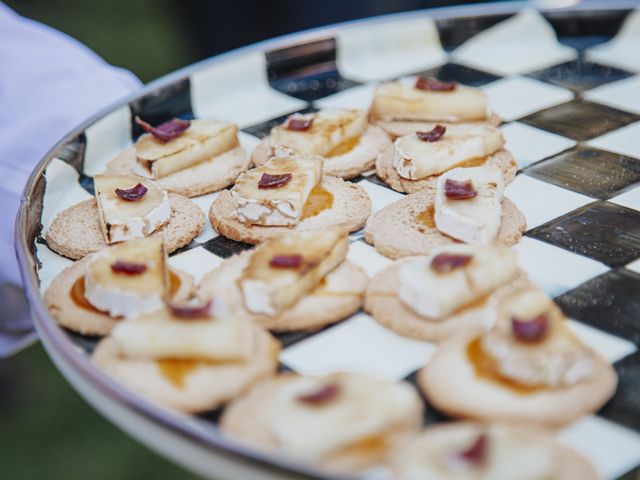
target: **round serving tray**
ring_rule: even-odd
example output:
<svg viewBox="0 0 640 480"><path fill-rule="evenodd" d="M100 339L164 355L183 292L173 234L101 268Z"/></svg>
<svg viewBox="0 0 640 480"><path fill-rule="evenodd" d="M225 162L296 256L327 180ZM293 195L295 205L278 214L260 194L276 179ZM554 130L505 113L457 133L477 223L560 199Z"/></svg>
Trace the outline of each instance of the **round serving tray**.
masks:
<svg viewBox="0 0 640 480"><path fill-rule="evenodd" d="M91 364L88 354L97 341L62 330L45 309L41 295L49 281L70 262L49 250L41 235L57 212L91 195L93 175L101 171L107 161L141 134L131 119L137 114L154 124L173 117L216 117L237 121L243 131L241 141L250 147L287 113L328 106L367 107L374 82L414 73L423 73L484 88L501 119L508 144L519 163L520 174L506 192L526 215L529 229L517 250L530 276L560 304L589 344L613 361L621 381L617 394L601 412L562 433L565 439L590 456L605 478L618 478L635 469L640 462L640 398L633 393L637 379L640 332L637 328L640 243L640 151L636 139L640 132L640 62L632 61L638 50L632 34L640 25L622 27L637 1L610 0L584 3L561 9L528 10L526 1L434 9L346 23L278 38L227 53L169 74L91 118L66 136L39 162L26 187L17 220L16 249L36 329L51 358L70 383L100 412L137 439L176 462L203 475L222 478L328 478L324 473L281 457L264 455L223 437L215 426L219 412L198 416L179 415L148 403L108 378ZM351 324L351 333L332 329L313 335L281 335L285 367L306 373L314 369L313 358L304 355L304 343L332 340L325 335L359 335L370 326L362 311L339 325ZM417 354L426 357L424 349L378 338L376 349L383 360L395 359L383 376L412 379ZM223 258L248 247L219 237L209 228L190 245L173 255L189 260L194 251ZM370 172L356 179L371 194L375 210L398 197ZM354 348L343 361L358 371L375 368L376 362L365 357L373 351ZM371 270L379 260L367 251L360 234L351 235ZM442 421L442 417L428 407L425 423ZM205 210L211 202L207 196L197 201ZM296 355L286 354L294 346Z"/></svg>

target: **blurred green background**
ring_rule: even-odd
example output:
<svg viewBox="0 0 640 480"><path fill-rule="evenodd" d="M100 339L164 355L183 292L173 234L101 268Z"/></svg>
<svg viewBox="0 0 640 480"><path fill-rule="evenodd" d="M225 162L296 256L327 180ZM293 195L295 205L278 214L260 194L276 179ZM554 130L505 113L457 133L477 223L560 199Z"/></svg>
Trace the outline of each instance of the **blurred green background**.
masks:
<svg viewBox="0 0 640 480"><path fill-rule="evenodd" d="M462 0L454 2L431 0L364 0L351 2L340 0L309 1L289 0L235 0L229 5L201 0L114 0L104 1L68 0L6 0L6 4L21 14L61 30L82 42L110 63L130 70L145 83L176 69L217 53L273 36L333 22L397 11L454 3L467 3ZM0 478L11 480L60 478L70 480L90 478L94 480L137 479L189 479L195 477L157 456L122 433L96 413L69 386L57 371L40 345L36 344L9 360L0 361Z"/></svg>

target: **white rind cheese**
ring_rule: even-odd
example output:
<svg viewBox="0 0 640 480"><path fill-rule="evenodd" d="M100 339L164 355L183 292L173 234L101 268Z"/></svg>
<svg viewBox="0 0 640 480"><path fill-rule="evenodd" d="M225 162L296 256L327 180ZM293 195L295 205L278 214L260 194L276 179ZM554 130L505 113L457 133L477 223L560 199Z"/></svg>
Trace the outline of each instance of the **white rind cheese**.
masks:
<svg viewBox="0 0 640 480"><path fill-rule="evenodd" d="M282 124L273 128L269 136L272 152L276 154L287 152L302 155L310 155L331 156L331 152L348 140L361 137L367 126L366 112L362 110L324 109L317 112L301 115L297 114L289 118L312 121L309 128L301 131L289 130L287 127L289 119Z"/></svg>
<svg viewBox="0 0 640 480"><path fill-rule="evenodd" d="M483 91L477 88L459 85L452 91L426 91L415 88L416 77L407 77L399 80L385 83L378 86L375 91L371 109L371 116L376 119L385 120L415 120L453 122L468 121L477 121L486 119L489 113L486 96Z"/></svg>
<svg viewBox="0 0 640 480"><path fill-rule="evenodd" d="M152 359L186 359L220 361L244 361L249 357L252 348L251 333L247 320L238 316L210 317L202 319L182 319L174 317L167 309L162 309L118 324L111 334L118 347L120 354L127 358Z"/></svg>
<svg viewBox="0 0 640 480"><path fill-rule="evenodd" d="M271 240L264 243L255 249L238 282L243 295L244 305L248 311L258 314L275 315L295 303L318 286L322 279L345 259L348 249L347 233L337 229L326 229L319 231L310 231ZM281 255L301 255L302 263L299 268L277 268L270 265L271 259Z"/></svg>
<svg viewBox="0 0 640 480"><path fill-rule="evenodd" d="M159 179L211 159L239 145L237 134L238 128L236 124L217 120L197 119L191 121L190 126L179 136L165 143L160 143L150 134L145 134L140 137L135 144L136 158L135 173L150 178Z"/></svg>
<svg viewBox="0 0 640 480"><path fill-rule="evenodd" d="M491 243L495 240L501 224L502 202L504 191L504 183L501 171L495 167L484 166L469 168L456 168L445 173L438 178L434 218L437 229L448 236L466 243L477 245L486 245ZM445 187L447 179L464 182L470 179L477 193L475 197L468 199L449 199L445 193Z"/></svg>
<svg viewBox="0 0 640 480"><path fill-rule="evenodd" d="M168 222L171 216L171 208L167 192L159 188L155 183L150 180L135 176L129 175L102 174L94 176L94 184L98 215L102 233L106 243L111 244L146 237ZM118 189L127 190L134 187L139 183L147 187L147 192L140 200L128 201L118 197L114 190Z"/></svg>
<svg viewBox="0 0 640 480"><path fill-rule="evenodd" d="M294 226L302 219L304 207L313 190L322 181L322 169L323 159L319 157L275 157L264 165L245 172L240 175L230 193L235 203L236 211L239 220L246 224L266 226ZM279 188L262 189L258 187L261 177L265 174L291 174L291 180L285 185Z"/></svg>
<svg viewBox="0 0 640 480"><path fill-rule="evenodd" d="M430 256L412 259L400 268L398 293L401 301L418 314L431 320L441 321L463 307L488 294L511 279L515 273L518 265L515 252L506 248L490 246L486 247L476 247L468 245L452 245L437 249ZM466 265L446 273L438 273L431 268L432 259L441 253L460 255L472 255L471 261Z"/></svg>
<svg viewBox="0 0 640 480"><path fill-rule="evenodd" d="M412 180L416 180L443 173L467 161L483 158L496 152L504 146L504 139L501 132L496 128L485 125L448 125L444 134L440 140L433 142L423 141L415 134L406 135L395 140L393 166L401 177Z"/></svg>
<svg viewBox="0 0 640 480"><path fill-rule="evenodd" d="M85 290L85 297L90 304L100 311L108 312L111 316L129 318L158 309L163 305L168 288L168 274L166 268L166 253L162 239L156 238L148 238L122 243L104 250L96 254L88 264L84 278ZM147 268L144 272L134 275L113 272L111 265L118 261L131 262L138 264L142 264Z"/></svg>

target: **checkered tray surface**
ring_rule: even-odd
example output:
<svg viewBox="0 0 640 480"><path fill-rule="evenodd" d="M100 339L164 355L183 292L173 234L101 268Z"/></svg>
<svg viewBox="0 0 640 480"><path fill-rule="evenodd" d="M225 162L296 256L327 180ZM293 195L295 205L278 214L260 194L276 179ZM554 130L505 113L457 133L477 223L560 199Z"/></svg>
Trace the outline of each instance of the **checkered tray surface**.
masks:
<svg viewBox="0 0 640 480"><path fill-rule="evenodd" d="M70 261L50 251L41 236L58 212L92 195L92 175L102 171L107 161L142 133L131 119L138 114L153 124L174 117L216 117L236 121L241 126L241 142L249 150L289 113L327 107L367 108L376 81L418 73L480 87L487 93L492 108L503 120L502 130L521 170L505 192L526 216L528 231L516 247L522 269L563 308L578 336L613 363L620 381L616 395L601 411L561 431L560 438L592 459L605 479L636 478L640 473L640 352L640 80L640 12L599 13L603 27L594 35L562 36L562 20L526 10L512 16L436 21L423 14L347 26L317 40L268 52L251 50L214 61L183 78L107 114L62 148L47 168L41 234L35 241L42 291ZM346 370L411 381L436 348L433 344L403 338L377 324L363 311L315 334L279 334L283 347L280 358L282 369L308 374ZM172 255L169 263L199 278L227 257L251 247L220 236L208 225L191 244ZM349 258L372 275L390 263L363 240L361 232L352 233ZM371 195L374 212L402 197L378 179L373 171L354 179ZM89 353L96 341L69 333L69 338ZM425 424L447 420L427 404ZM193 199L206 213L216 194ZM203 417L215 423L216 414Z"/></svg>

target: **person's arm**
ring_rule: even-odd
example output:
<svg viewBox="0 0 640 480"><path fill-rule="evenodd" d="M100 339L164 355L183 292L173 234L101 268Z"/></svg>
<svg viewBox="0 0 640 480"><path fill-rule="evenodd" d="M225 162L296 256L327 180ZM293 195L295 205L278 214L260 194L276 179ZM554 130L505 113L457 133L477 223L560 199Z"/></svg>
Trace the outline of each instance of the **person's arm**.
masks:
<svg viewBox="0 0 640 480"><path fill-rule="evenodd" d="M140 81L130 72L109 65L84 45L59 31L20 16L0 2L0 205L2 212L0 219L0 281L21 284L13 245L14 223L23 187L31 171L48 150L69 131L91 115L140 86Z"/></svg>

